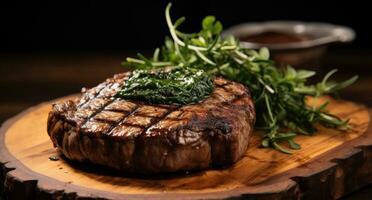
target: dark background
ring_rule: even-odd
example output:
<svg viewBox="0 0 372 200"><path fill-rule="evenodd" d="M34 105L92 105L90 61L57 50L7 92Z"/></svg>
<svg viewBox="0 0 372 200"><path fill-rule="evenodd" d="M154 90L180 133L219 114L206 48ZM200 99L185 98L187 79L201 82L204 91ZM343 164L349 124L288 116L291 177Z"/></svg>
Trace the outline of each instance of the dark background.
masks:
<svg viewBox="0 0 372 200"><path fill-rule="evenodd" d="M66 95L79 92L83 86L92 87L113 74L126 70L119 64L127 56L139 51L147 53L162 43L164 36L168 34L163 12L168 1L146 1L142 0L128 1L49 1L45 2L37 1L0 1L0 123L30 106ZM175 0L171 12L174 19L181 16L186 16L187 20L182 29L186 31L198 31L200 27L200 21L206 15L214 15L221 20L226 28L235 24L245 22L273 20L294 20L328 22L352 27L357 32L357 38L353 43L346 45L335 45L331 47L323 60L321 69L319 73L335 68L340 68L337 79L349 77L354 74L360 74L359 82L341 92L342 97L372 106L372 38L371 11L367 1L294 1L277 1L257 0L235 1L231 0L221 1L185 1ZM367 199L372 193L372 185L347 197L346 199Z"/></svg>
<svg viewBox="0 0 372 200"><path fill-rule="evenodd" d="M164 11L167 1L146 1L142 0L128 1L83 1L50 1L46 2L26 1L1 1L0 6L0 50L7 51L66 50L95 50L110 49L127 50L152 49L163 41L164 35L168 33L164 18ZM357 40L347 48L364 49L371 49L372 41L371 14L370 7L366 1L321 1L317 0L309 1L262 1L256 0L236 1L232 0L224 1L214 1L210 0L204 1L177 1L173 3L172 13L174 17L187 16L187 21L183 28L188 31L199 30L201 19L207 14L214 15L222 21L225 27L248 21L259 21L283 19L309 21L318 21L346 25L355 29L358 35Z"/></svg>

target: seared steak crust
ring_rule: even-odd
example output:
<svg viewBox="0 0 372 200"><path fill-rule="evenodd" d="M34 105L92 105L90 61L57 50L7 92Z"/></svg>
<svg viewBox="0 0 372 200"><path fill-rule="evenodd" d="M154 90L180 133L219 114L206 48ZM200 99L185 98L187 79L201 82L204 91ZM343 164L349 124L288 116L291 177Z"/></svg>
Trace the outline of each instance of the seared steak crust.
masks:
<svg viewBox="0 0 372 200"><path fill-rule="evenodd" d="M203 169L213 165L226 165L236 162L246 151L255 120L255 112L252 100L247 88L240 84L220 78L214 79L215 89L209 97L198 103L183 106L147 104L142 102L121 99L115 96L129 77L130 73L118 74L95 87L88 90L83 90L81 97L77 99L55 104L49 114L47 131L55 146L69 159L81 161L88 161L107 166L127 172L146 173L157 173Z"/></svg>

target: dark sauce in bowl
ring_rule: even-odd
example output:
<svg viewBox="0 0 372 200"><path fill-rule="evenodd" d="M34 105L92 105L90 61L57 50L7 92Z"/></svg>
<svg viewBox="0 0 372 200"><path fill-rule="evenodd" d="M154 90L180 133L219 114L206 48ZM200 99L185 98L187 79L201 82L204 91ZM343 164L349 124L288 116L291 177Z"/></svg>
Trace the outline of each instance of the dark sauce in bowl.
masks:
<svg viewBox="0 0 372 200"><path fill-rule="evenodd" d="M333 43L344 43L352 41L355 37L355 33L351 28L337 25L315 22L310 23L306 22L292 21L266 21L268 22L246 23L238 24L224 31L223 35L227 36L231 35L240 39L240 46L250 49L259 49L266 46L270 51L271 59L284 65L288 64L296 67L307 68L315 70L320 64L321 59L325 53L329 45Z"/></svg>
<svg viewBox="0 0 372 200"><path fill-rule="evenodd" d="M241 41L257 45L258 47L262 47L267 46L271 51L271 58L275 61L281 66L285 66L288 64L297 67L305 68L309 67L314 70L316 68L313 66L319 66L320 64L319 59L325 51L325 47L321 46L309 48L301 48L292 50L285 48L291 45L296 45L299 43L311 41L316 38L309 35L301 34L290 33L277 31L268 30L263 32L252 34L248 34L240 37ZM275 50L271 48L276 47Z"/></svg>
<svg viewBox="0 0 372 200"><path fill-rule="evenodd" d="M254 43L267 44L279 44L292 43L306 41L313 39L309 36L307 35L293 34L280 32L268 31L267 32L263 32L258 34L248 35L241 38L239 38L243 41Z"/></svg>

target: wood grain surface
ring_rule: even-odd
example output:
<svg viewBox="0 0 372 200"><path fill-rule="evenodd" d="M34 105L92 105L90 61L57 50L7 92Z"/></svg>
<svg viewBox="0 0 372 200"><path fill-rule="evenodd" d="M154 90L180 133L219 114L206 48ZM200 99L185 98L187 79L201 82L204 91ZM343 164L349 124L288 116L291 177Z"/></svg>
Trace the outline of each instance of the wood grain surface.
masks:
<svg viewBox="0 0 372 200"><path fill-rule="evenodd" d="M315 101L309 100L313 104L319 104L326 100L331 100L329 111L341 117L350 120L351 128L345 132L319 127L315 137L299 136L296 140L303 148L290 156L270 149L259 148L261 132L254 132L249 148L243 159L231 167L222 169L214 169L198 172L186 172L168 175L145 177L124 174L96 165L77 163L68 161L55 150L46 132L46 120L52 102L47 102L31 108L5 123L1 128L0 141L0 159L2 172L1 178L5 180L5 189L7 196L11 199L27 199L31 198L44 199L64 198L71 199L78 197L117 199L141 199L145 198L160 199L172 199L176 198L191 199L251 198L256 199L331 199L338 198L372 182L372 130L369 124L370 118L370 113L367 108L362 105L347 101L335 100L326 97ZM49 156L60 156L58 161L50 161ZM66 100L70 96L59 100Z"/></svg>

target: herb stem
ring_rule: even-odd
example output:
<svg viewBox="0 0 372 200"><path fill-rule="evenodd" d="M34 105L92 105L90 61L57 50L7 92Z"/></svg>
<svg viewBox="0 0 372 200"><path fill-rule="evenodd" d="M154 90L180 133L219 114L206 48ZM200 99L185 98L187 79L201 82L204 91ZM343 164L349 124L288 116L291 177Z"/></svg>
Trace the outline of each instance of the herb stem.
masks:
<svg viewBox="0 0 372 200"><path fill-rule="evenodd" d="M169 3L166 8L166 20L168 27L170 31L170 33L174 41L181 46L185 47L186 46L185 43L178 38L174 27L171 20L170 13L170 9L172 5L173 4ZM192 50L202 51L206 51L207 49L203 47L200 47L192 45L188 45L187 47Z"/></svg>

